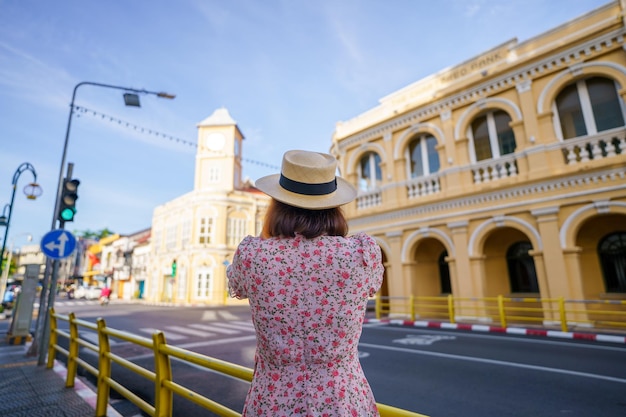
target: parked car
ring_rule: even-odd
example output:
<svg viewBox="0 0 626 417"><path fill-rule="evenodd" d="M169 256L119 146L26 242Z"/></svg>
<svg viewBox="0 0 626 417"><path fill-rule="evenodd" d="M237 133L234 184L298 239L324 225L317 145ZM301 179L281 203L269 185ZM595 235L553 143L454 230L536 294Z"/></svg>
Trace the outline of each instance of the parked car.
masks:
<svg viewBox="0 0 626 417"><path fill-rule="evenodd" d="M99 298L103 287L95 286L80 286L76 288L76 289L74 294L75 298L82 298L90 300L97 299Z"/></svg>

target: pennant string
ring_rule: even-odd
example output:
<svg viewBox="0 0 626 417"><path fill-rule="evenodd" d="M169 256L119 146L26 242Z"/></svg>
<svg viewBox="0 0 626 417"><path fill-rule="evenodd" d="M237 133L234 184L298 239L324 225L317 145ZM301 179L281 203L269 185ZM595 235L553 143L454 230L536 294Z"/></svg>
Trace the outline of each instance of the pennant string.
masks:
<svg viewBox="0 0 626 417"><path fill-rule="evenodd" d="M153 136L159 137L159 136L172 142L190 146L205 152L209 152L221 156L234 156L221 152L211 150L202 146L198 146L197 143L176 137L167 134L143 127L97 111L83 107L75 105L74 109L76 117L80 117L80 113L90 115L94 117L100 116L102 120L108 118L110 122L117 122L118 125L136 131ZM272 169L279 171L281 169L277 166L260 161L245 158L241 158L241 161L247 163Z"/></svg>

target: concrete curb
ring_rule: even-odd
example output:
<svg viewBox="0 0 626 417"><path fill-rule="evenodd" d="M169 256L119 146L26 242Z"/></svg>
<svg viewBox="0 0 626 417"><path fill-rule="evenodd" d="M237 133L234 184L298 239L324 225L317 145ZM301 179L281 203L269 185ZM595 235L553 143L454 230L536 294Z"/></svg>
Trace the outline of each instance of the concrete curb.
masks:
<svg viewBox="0 0 626 417"><path fill-rule="evenodd" d="M626 344L626 336L587 333L567 332L552 330L541 329L507 328L474 324L462 324L443 322L419 321L415 321L396 319L369 319L365 318L364 324L384 324L406 326L428 328L485 332L504 333L508 334L557 338L564 339L572 339L602 342Z"/></svg>
<svg viewBox="0 0 626 417"><path fill-rule="evenodd" d="M73 390L90 406L95 410L96 408L97 394L88 386L78 378L75 378ZM55 359L53 370L65 383L67 375L67 370L63 364ZM124 417L116 411L109 403L107 406L107 417Z"/></svg>

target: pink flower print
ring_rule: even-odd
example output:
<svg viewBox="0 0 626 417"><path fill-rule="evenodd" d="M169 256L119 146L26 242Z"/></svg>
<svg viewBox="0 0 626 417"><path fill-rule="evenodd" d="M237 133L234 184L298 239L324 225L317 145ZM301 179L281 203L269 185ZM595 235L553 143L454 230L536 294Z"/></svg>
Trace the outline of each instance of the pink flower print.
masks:
<svg viewBox="0 0 626 417"><path fill-rule="evenodd" d="M277 373L275 372L271 374L271 377L273 381L278 381L280 379L280 375Z"/></svg>

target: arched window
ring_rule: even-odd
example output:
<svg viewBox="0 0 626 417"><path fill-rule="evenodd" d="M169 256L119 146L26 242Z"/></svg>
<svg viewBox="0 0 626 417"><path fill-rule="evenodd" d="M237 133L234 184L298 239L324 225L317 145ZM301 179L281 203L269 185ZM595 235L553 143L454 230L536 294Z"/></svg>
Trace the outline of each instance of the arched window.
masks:
<svg viewBox="0 0 626 417"><path fill-rule="evenodd" d="M598 245L598 252L604 280L606 288L606 292L626 293L626 232L617 232L608 235L601 239Z"/></svg>
<svg viewBox="0 0 626 417"><path fill-rule="evenodd" d="M561 132L564 139L595 134L602 131L624 126L624 109L617 93L618 87L614 81L606 78L598 77L582 79L564 88L556 98L556 105Z"/></svg>
<svg viewBox="0 0 626 417"><path fill-rule="evenodd" d="M409 157L409 168L410 178L414 178L423 176L427 176L438 171L440 167L439 157L436 149L437 141L432 135L422 135L415 138L410 142L408 147Z"/></svg>
<svg viewBox="0 0 626 417"><path fill-rule="evenodd" d="M504 155L509 154L514 152L516 148L515 136L510 126L511 118L507 113L501 110L497 110L482 114L471 123L471 133L473 141L476 161L499 158Z"/></svg>
<svg viewBox="0 0 626 417"><path fill-rule="evenodd" d="M374 189L380 186L382 182L382 171L380 166L381 160L380 156L374 152L369 152L361 157L358 168L359 172L359 189L365 191Z"/></svg>
<svg viewBox="0 0 626 417"><path fill-rule="evenodd" d="M532 249L532 245L528 242L516 242L508 248L506 255L510 284L512 293L538 293L539 289L534 261L528 251Z"/></svg>
<svg viewBox="0 0 626 417"><path fill-rule="evenodd" d="M447 250L444 250L440 255L438 260L441 290L441 294L452 294L452 290L451 286L449 266L445 258L448 256Z"/></svg>

